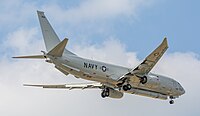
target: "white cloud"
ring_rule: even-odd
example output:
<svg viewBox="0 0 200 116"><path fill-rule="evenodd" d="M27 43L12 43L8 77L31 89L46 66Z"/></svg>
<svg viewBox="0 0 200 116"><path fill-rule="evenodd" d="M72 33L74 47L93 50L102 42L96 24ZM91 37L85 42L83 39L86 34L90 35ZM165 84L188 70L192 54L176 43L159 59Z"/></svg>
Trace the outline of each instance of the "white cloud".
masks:
<svg viewBox="0 0 200 116"><path fill-rule="evenodd" d="M59 3L55 1L45 2L44 3L37 1L33 1L15 0L9 1L5 0L1 0L0 5L2 9L0 12L0 16L4 18L0 18L0 25L9 27L9 28L19 26L19 24L31 24L31 22L34 22L35 14L36 10L42 10L48 13L49 16L56 17L55 19L57 23L61 23L62 24L67 22L70 23L78 24L86 22L93 22L111 19L117 18L132 17L136 18L138 9L145 8L145 7L153 4L155 0L91 0L81 1L80 4L72 6L60 7Z"/></svg>
<svg viewBox="0 0 200 116"><path fill-rule="evenodd" d="M63 22L76 23L80 24L80 22L86 22L88 21L93 22L111 19L116 18L132 17L136 18L136 13L139 8L140 10L142 6L147 6L153 3L154 0L87 0L78 5L70 8L70 9L65 10L55 4L52 4L44 5L43 8L44 9L49 12L48 14L55 17L56 14L59 18L55 19L56 20L59 22Z"/></svg>
<svg viewBox="0 0 200 116"><path fill-rule="evenodd" d="M18 29L14 32L9 33L6 39L3 43L4 47L7 49L9 49L22 54L23 53L28 52L26 51L34 52L31 50L35 50L32 48L38 48L37 50L39 51L39 48L43 48L42 45L43 47L42 43L42 39L39 39L38 34L39 36L38 29L39 28L30 28L32 29L26 28L20 28ZM34 45L35 46L30 46L30 45Z"/></svg>
<svg viewBox="0 0 200 116"><path fill-rule="evenodd" d="M33 22L33 20L32 20L34 16L35 12L37 8L34 2L26 2L22 0L15 0L9 1L5 0L1 0L0 3L1 8L0 13L0 24L2 27L6 27L3 29L11 28L15 28L20 25L24 25L28 23Z"/></svg>

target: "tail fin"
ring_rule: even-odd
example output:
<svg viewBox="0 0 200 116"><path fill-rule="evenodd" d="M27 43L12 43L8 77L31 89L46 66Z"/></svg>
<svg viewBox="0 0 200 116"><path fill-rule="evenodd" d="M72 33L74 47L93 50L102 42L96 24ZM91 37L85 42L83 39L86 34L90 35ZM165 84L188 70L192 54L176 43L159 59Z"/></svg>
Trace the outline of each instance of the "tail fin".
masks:
<svg viewBox="0 0 200 116"><path fill-rule="evenodd" d="M51 26L49 22L46 18L44 14L44 12L38 11L37 12L38 16L42 32L44 40L46 47L46 49L48 52L59 43L60 43L60 41L57 35Z"/></svg>
<svg viewBox="0 0 200 116"><path fill-rule="evenodd" d="M53 29L49 22L44 14L45 13L41 11L37 11L38 16L42 32L46 48L47 52L50 52L55 46L61 42L59 39L57 35ZM71 52L65 49L64 52L64 53L69 54L76 55Z"/></svg>

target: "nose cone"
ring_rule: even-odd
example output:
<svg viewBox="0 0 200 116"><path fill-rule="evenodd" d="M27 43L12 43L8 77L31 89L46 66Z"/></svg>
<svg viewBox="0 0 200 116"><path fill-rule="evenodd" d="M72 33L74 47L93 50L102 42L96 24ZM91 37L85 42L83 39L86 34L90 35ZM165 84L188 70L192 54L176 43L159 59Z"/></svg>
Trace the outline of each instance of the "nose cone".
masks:
<svg viewBox="0 0 200 116"><path fill-rule="evenodd" d="M180 88L182 88L181 91L181 95L185 94L185 91L183 87Z"/></svg>
<svg viewBox="0 0 200 116"><path fill-rule="evenodd" d="M181 85L181 84L177 82L176 88L177 92L179 95L179 96L185 94L185 90L184 89Z"/></svg>
<svg viewBox="0 0 200 116"><path fill-rule="evenodd" d="M185 92L184 88L180 85L178 90L180 95L186 94L185 93Z"/></svg>

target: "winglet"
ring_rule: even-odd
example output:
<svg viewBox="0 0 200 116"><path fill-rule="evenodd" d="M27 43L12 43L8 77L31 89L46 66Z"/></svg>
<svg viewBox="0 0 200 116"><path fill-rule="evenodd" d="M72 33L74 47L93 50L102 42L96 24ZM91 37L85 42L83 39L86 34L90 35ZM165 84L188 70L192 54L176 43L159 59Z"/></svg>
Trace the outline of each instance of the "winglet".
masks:
<svg viewBox="0 0 200 116"><path fill-rule="evenodd" d="M162 43L163 44L165 44L168 49L168 44L167 37L165 37Z"/></svg>
<svg viewBox="0 0 200 116"><path fill-rule="evenodd" d="M68 40L66 37L63 41L58 44L51 50L46 54L49 55L53 55L51 56L61 57L64 51L66 45L68 41Z"/></svg>

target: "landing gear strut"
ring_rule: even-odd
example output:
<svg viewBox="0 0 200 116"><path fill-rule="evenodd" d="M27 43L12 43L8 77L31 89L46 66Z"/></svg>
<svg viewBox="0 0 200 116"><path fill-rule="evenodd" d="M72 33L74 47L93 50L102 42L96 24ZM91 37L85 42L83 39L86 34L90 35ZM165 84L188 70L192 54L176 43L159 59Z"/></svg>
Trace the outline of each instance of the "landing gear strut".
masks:
<svg viewBox="0 0 200 116"><path fill-rule="evenodd" d="M103 89L103 90L101 94L102 98L108 97L109 95L109 90L110 89L107 88Z"/></svg>
<svg viewBox="0 0 200 116"><path fill-rule="evenodd" d="M123 85L122 87L124 91L127 91L131 89L133 87L129 84L125 84L127 85Z"/></svg>

